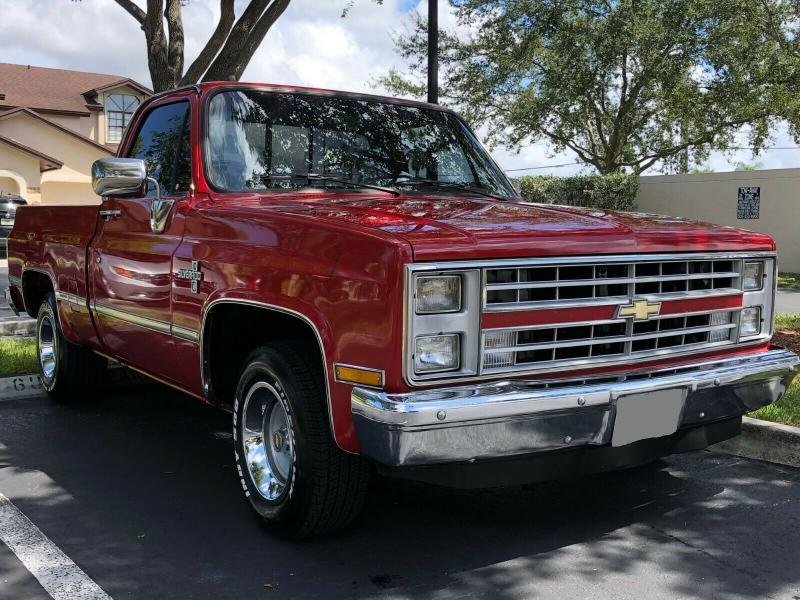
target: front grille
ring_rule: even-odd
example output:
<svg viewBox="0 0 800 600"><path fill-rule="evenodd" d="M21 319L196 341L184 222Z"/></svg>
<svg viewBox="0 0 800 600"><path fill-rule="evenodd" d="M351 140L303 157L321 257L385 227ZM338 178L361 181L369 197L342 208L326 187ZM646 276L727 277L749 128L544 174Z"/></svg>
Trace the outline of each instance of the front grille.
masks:
<svg viewBox="0 0 800 600"><path fill-rule="evenodd" d="M742 261L737 259L681 260L623 262L605 264L572 264L490 268L485 270L485 305L487 309L519 308L523 305L534 307L569 304L576 302L621 299L631 296L688 296L729 291L737 293L740 289Z"/></svg>
<svg viewBox="0 0 800 600"><path fill-rule="evenodd" d="M606 262L543 262L483 267L484 313L561 308L565 310L588 306L627 305L635 300L646 299L651 303L719 297L742 293L742 275L744 259L727 257L661 257L657 259L616 257ZM677 353L689 353L736 343L740 311L718 304L715 308L713 298L710 302L674 315L665 313L641 320L616 316L595 321L536 325L483 330L480 367L481 374L507 371L550 370L568 366L619 363Z"/></svg>
<svg viewBox="0 0 800 600"><path fill-rule="evenodd" d="M698 350L734 342L738 311L718 311L675 316L671 315L639 322L623 319L577 324L569 324L509 330L483 331L483 371L534 368L541 363L554 368L564 364L584 360L595 362L629 357L633 359L677 351Z"/></svg>

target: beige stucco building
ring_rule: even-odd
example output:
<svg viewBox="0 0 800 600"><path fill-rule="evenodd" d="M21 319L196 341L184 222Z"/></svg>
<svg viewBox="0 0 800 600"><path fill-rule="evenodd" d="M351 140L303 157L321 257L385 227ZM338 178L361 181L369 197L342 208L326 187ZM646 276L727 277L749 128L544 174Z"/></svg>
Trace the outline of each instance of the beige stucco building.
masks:
<svg viewBox="0 0 800 600"><path fill-rule="evenodd" d="M21 196L31 203L57 204L64 203L91 203L99 201L91 189L90 168L95 160L115 153L125 127L137 107L152 91L133 80L119 76L0 63L0 194L13 194Z"/></svg>
<svg viewBox="0 0 800 600"><path fill-rule="evenodd" d="M690 218L762 232L771 235L777 242L780 269L789 272L800 272L800 169L777 169L773 170L743 171L700 174L689 174L641 177L637 203L640 211Z"/></svg>

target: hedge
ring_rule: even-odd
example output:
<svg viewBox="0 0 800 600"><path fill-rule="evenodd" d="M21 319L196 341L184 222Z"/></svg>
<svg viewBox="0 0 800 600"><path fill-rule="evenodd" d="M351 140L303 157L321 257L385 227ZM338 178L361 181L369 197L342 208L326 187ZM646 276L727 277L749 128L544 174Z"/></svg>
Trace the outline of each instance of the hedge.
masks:
<svg viewBox="0 0 800 600"><path fill-rule="evenodd" d="M518 180L521 195L527 200L533 202L618 210L633 210L637 207L635 202L639 184L638 176L623 174L574 176L567 177L545 176L522 176Z"/></svg>

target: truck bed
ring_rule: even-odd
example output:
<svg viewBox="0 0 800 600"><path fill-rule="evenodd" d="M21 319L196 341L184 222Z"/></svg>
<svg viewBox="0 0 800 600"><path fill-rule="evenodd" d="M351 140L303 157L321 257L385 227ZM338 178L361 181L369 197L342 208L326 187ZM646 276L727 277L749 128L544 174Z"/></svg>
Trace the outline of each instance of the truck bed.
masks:
<svg viewBox="0 0 800 600"><path fill-rule="evenodd" d="M23 272L29 268L45 272L53 281L56 290L77 295L84 298L88 297L86 277L86 249L94 234L98 220L98 206L25 206L17 211L14 227L8 241L9 274L11 278L22 278ZM39 307L26 307L29 313Z"/></svg>

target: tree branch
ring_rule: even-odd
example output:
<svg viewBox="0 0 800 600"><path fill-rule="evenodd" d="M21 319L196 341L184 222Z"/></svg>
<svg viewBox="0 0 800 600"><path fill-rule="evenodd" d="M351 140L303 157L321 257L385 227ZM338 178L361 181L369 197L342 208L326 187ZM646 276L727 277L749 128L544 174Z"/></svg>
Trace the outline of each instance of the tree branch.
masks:
<svg viewBox="0 0 800 600"><path fill-rule="evenodd" d="M255 52L272 26L283 13L289 5L291 0L275 0L267 9L251 32L244 47L238 56L239 62L234 72L234 76L236 80L240 79L244 70Z"/></svg>
<svg viewBox="0 0 800 600"><path fill-rule="evenodd" d="M131 0L115 0L117 4L125 10L141 25L143 25L146 18L146 13L138 6Z"/></svg>
<svg viewBox="0 0 800 600"><path fill-rule="evenodd" d="M238 80L267 32L288 6L291 0L253 0L233 27L224 45L204 76L203 80Z"/></svg>
<svg viewBox="0 0 800 600"><path fill-rule="evenodd" d="M148 65L154 89L157 92L170 89L174 86L169 70L167 40L166 42L163 21L163 0L148 0L146 17L143 24L148 50Z"/></svg>
<svg viewBox="0 0 800 600"><path fill-rule="evenodd" d="M181 10L181 0L167 0L167 4L164 17L165 16L168 28L168 43L167 58L173 86L177 85L183 73L184 51L184 35Z"/></svg>
<svg viewBox="0 0 800 600"><path fill-rule="evenodd" d="M251 0L231 29L222 47L203 77L203 81L214 80L230 80L231 67L236 61L236 55L245 43L250 33L269 4L271 0Z"/></svg>
<svg viewBox="0 0 800 600"><path fill-rule="evenodd" d="M198 56L189 67L180 82L180 85L187 85L199 82L222 47L230 32L235 20L234 0L220 0L220 18L215 30Z"/></svg>

